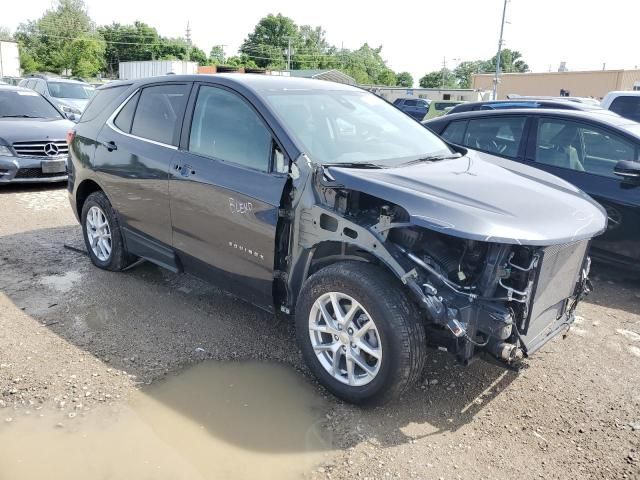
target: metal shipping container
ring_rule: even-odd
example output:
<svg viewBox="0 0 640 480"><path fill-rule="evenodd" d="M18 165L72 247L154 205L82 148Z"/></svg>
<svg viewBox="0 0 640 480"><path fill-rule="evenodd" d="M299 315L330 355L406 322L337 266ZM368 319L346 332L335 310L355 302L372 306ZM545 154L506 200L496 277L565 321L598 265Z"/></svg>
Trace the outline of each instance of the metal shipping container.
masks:
<svg viewBox="0 0 640 480"><path fill-rule="evenodd" d="M169 73L180 74L197 74L198 63L178 60L159 60L155 61L141 61L119 62L119 79L129 80L164 75Z"/></svg>

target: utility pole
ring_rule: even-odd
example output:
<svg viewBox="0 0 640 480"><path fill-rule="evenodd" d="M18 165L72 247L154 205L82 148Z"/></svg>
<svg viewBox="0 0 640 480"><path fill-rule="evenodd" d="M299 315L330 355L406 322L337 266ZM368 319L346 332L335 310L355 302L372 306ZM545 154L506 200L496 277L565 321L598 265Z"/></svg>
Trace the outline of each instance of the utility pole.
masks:
<svg viewBox="0 0 640 480"><path fill-rule="evenodd" d="M190 62L190 55L191 47L192 43L191 36L190 22L188 20L187 24L186 31L187 51L186 60Z"/></svg>
<svg viewBox="0 0 640 480"><path fill-rule="evenodd" d="M287 71L290 71L291 69L291 37L287 37L288 41L287 56Z"/></svg>
<svg viewBox="0 0 640 480"><path fill-rule="evenodd" d="M443 57L442 72L442 89L446 88L445 87L446 73L446 57Z"/></svg>
<svg viewBox="0 0 640 480"><path fill-rule="evenodd" d="M496 59L496 66L494 82L493 95L493 99L497 101L497 92L500 74L501 66L501 54L503 42L503 35L506 13L506 9L508 0L504 0L503 10L498 48Z"/></svg>

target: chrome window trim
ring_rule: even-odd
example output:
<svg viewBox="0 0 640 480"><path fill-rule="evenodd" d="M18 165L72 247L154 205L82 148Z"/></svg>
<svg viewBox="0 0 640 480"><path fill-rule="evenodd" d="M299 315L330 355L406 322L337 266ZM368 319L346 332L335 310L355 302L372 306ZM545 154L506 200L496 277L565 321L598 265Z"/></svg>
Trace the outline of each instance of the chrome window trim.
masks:
<svg viewBox="0 0 640 480"><path fill-rule="evenodd" d="M107 126L116 132L122 135L135 139L174 150L178 150L178 146L168 144L149 139L128 133L121 130L115 125L114 121L117 116L124 107L128 102L133 97L143 89L139 87L132 92L109 117L106 122ZM135 118L135 113L132 121L132 123Z"/></svg>

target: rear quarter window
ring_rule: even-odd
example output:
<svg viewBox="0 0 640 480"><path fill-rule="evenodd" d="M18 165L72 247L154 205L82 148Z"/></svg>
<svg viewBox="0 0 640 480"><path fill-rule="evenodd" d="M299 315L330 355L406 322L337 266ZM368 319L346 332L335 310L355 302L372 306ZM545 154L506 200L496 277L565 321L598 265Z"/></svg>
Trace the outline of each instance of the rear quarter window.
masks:
<svg viewBox="0 0 640 480"><path fill-rule="evenodd" d="M95 94L87 106L80 118L78 123L82 123L90 121L94 119L102 112L126 90L131 85L122 85L101 90L97 90Z"/></svg>
<svg viewBox="0 0 640 480"><path fill-rule="evenodd" d="M131 129L131 134L167 145L177 146L179 129L185 109L190 86L186 84L166 84L146 87L142 91L137 106Z"/></svg>

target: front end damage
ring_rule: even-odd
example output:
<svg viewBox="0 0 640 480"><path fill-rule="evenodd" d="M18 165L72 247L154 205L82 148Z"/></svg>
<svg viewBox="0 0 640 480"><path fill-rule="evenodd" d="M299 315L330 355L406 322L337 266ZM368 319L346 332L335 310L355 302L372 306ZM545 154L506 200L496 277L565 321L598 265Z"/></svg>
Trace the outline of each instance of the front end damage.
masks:
<svg viewBox="0 0 640 480"><path fill-rule="evenodd" d="M536 247L491 243L460 239L416 228L389 232L389 247L405 255L415 266L409 272L411 278L406 281L416 283L412 290L426 311L430 341L455 354L460 362L467 363L478 353L483 352L507 363L511 363L536 351L557 334L568 329L574 319L574 311L581 297L589 291L589 260L587 255L588 240L548 247Z"/></svg>
<svg viewBox="0 0 640 480"><path fill-rule="evenodd" d="M407 288L421 309L429 343L453 354L465 365L480 355L511 365L532 354L558 334L567 331L574 320L574 311L579 301L591 289L588 278L590 263L587 253L590 237L548 245L532 245L465 238L416 225L408 211L399 205L364 192L346 188L325 171L317 169L305 193L298 198L299 208L292 209L290 243L295 247L290 251L287 300L283 301L283 311L294 302L296 283L328 262L346 258L375 262L391 270Z"/></svg>

